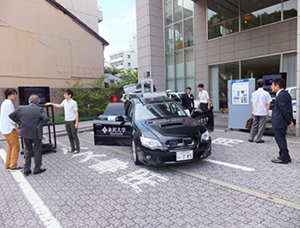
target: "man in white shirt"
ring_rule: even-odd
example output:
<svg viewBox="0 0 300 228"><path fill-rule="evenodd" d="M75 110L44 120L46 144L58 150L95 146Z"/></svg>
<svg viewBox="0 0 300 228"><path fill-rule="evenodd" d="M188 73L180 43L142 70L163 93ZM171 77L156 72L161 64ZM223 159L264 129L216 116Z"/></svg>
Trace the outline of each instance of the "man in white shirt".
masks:
<svg viewBox="0 0 300 228"><path fill-rule="evenodd" d="M65 117L65 126L69 139L71 146L71 150L67 152L76 154L80 152L80 145L78 135L77 137L78 121L79 117L78 112L78 106L76 101L72 99L73 94L72 90L68 89L64 92L64 96L65 100L60 104L52 103L49 102L44 105L52 105L55 107L60 108L64 107Z"/></svg>
<svg viewBox="0 0 300 228"><path fill-rule="evenodd" d="M257 81L257 85L258 89L254 92L252 94L252 107L253 123L250 131L250 135L248 140L249 142L253 142L255 136L257 135L256 142L257 143L263 143L265 142L261 139L263 135L265 129L267 116L271 116L269 114L270 101L271 103L272 99L269 93L262 88L266 85L264 79L260 79L258 80Z"/></svg>
<svg viewBox="0 0 300 228"><path fill-rule="evenodd" d="M0 123L0 127L1 133L5 136L7 143L7 148L6 159L5 168L8 170L19 170L23 168L17 166L18 158L20 150L20 146L18 137L19 135L19 129L16 123L9 118L9 114L11 114L15 110L13 102L17 99L17 92L14 88L9 88L5 90L5 98L6 98L3 102L1 106Z"/></svg>
<svg viewBox="0 0 300 228"><path fill-rule="evenodd" d="M205 89L204 91L204 86L203 84L199 84L198 86L199 92L199 98L200 102L198 106L199 109L200 107L202 111L205 111L210 110L210 100L208 92Z"/></svg>

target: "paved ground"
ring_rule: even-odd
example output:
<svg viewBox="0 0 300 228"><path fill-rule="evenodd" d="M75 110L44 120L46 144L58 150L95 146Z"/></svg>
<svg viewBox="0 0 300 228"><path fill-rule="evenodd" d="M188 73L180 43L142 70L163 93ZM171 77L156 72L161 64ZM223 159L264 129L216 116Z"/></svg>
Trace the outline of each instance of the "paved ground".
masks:
<svg viewBox="0 0 300 228"><path fill-rule="evenodd" d="M58 153L43 154L43 166L48 169L45 173L37 175L31 175L25 178L20 171L12 172L4 170L4 162L0 158L0 227L256 227L300 227L300 175L300 139L288 134L288 144L293 162L286 165L272 164L270 160L277 157L278 149L272 136L264 136L265 144L248 143L248 132L236 131L225 131L227 120L226 115L215 114L216 128L212 134L213 144L212 155L204 161L170 166L160 168L133 165L130 147L118 147L94 146L91 129L91 122L80 123L81 127L85 126L79 134L82 150L81 154L71 155L66 153L69 144L63 126L57 126L58 136ZM7 144L2 140L0 144L0 153L2 157ZM20 155L19 164L24 164L24 159Z"/></svg>

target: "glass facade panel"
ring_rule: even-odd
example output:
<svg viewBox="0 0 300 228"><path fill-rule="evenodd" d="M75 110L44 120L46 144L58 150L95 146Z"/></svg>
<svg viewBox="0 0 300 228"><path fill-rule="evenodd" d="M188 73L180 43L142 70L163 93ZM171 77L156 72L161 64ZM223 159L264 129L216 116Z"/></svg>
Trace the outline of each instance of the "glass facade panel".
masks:
<svg viewBox="0 0 300 228"><path fill-rule="evenodd" d="M182 22L178 23L174 25L175 39L175 50L177 50L183 48L183 41L182 26Z"/></svg>
<svg viewBox="0 0 300 228"><path fill-rule="evenodd" d="M261 26L280 21L286 19L297 17L297 10L298 0L207 0L207 12L208 34L208 39L216 38L222 36L241 31ZM241 28L239 28L239 20L241 23Z"/></svg>
<svg viewBox="0 0 300 228"><path fill-rule="evenodd" d="M286 72L287 74L287 87L297 86L297 53L291 53L287 54L284 54L283 57L283 67L282 72Z"/></svg>
<svg viewBox="0 0 300 228"><path fill-rule="evenodd" d="M239 31L239 5L238 0L209 0L210 1L207 1L208 10L207 8L208 32L208 37L209 39L218 37L233 33Z"/></svg>
<svg viewBox="0 0 300 228"><path fill-rule="evenodd" d="M281 72L280 71L280 55L274 55L276 56L271 56L253 59L245 60L241 61L241 77L244 78L258 78L259 75L277 73Z"/></svg>
<svg viewBox="0 0 300 228"><path fill-rule="evenodd" d="M166 56L166 70L167 72L166 71L167 78L174 78L174 58L173 54L169 54L167 55Z"/></svg>
<svg viewBox="0 0 300 228"><path fill-rule="evenodd" d="M174 46L173 31L172 25L165 28L165 50L166 52L170 52L174 50Z"/></svg>
<svg viewBox="0 0 300 228"><path fill-rule="evenodd" d="M174 4L174 22L177 22L182 20L182 11L183 7L182 4L182 0L173 0Z"/></svg>
<svg viewBox="0 0 300 228"><path fill-rule="evenodd" d="M297 0L284 0L283 7L283 19L288 19L294 17L298 16L297 15L297 9L298 7Z"/></svg>
<svg viewBox="0 0 300 228"><path fill-rule="evenodd" d="M168 79L167 82L167 89L171 89L169 90L173 91L175 90L174 82L174 79Z"/></svg>
<svg viewBox="0 0 300 228"><path fill-rule="evenodd" d="M185 37L184 41L185 47L189 47L194 45L193 26L193 19L191 18L192 19L188 19L184 21L184 29L185 27L184 33L184 37Z"/></svg>
<svg viewBox="0 0 300 228"><path fill-rule="evenodd" d="M211 100L214 106L214 110L218 110L221 108L228 108L227 105L228 93L227 82L228 80L232 80L239 79L239 62L233 62L229 63L221 64L214 66L210 66L209 73L210 71L210 91L208 91L211 97Z"/></svg>
<svg viewBox="0 0 300 228"><path fill-rule="evenodd" d="M193 50L194 42L194 33L193 18L194 2L191 0L164 0L165 24L164 30L165 42L165 50L166 72L166 81L167 89L175 90L176 89L180 91L184 92L188 82L194 90L195 86L195 73L194 48Z"/></svg>
<svg viewBox="0 0 300 228"><path fill-rule="evenodd" d="M188 76L193 76L195 75L194 70L195 72L194 65L194 50L192 49L187 49L185 53L185 60L186 58L185 62L186 66L185 64L185 75Z"/></svg>
<svg viewBox="0 0 300 228"><path fill-rule="evenodd" d="M279 21L281 21L281 0L273 0L269 1L261 0L241 0L241 16L242 14L241 22L242 30L245 30L253 28L272 23Z"/></svg>
<svg viewBox="0 0 300 228"><path fill-rule="evenodd" d="M185 81L185 88L187 87L191 87L192 91L191 93L194 95L195 98L198 94L198 91L194 91L195 87L195 79L194 77L192 78L186 78Z"/></svg>
<svg viewBox="0 0 300 228"><path fill-rule="evenodd" d="M180 92L185 92L184 82L184 78L179 78L181 79L176 79L176 84L175 89L177 89L179 93Z"/></svg>
<svg viewBox="0 0 300 228"><path fill-rule="evenodd" d="M193 2L190 0L183 0L183 5L184 9L183 7L184 13L184 18L187 18L193 16Z"/></svg>
<svg viewBox="0 0 300 228"><path fill-rule="evenodd" d="M167 25L172 24L173 20L172 19L172 0L165 0L164 3L164 11L165 21L165 25Z"/></svg>
<svg viewBox="0 0 300 228"><path fill-rule="evenodd" d="M184 77L184 62L183 51L177 51L179 52L175 52L175 56L176 70L176 77Z"/></svg>

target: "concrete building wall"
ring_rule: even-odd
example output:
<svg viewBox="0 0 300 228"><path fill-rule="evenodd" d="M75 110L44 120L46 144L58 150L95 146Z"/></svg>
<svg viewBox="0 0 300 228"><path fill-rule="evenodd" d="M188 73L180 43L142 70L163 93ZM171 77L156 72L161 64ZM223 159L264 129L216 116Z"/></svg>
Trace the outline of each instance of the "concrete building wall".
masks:
<svg viewBox="0 0 300 228"><path fill-rule="evenodd" d="M165 79L164 56L163 26L163 17L162 0L136 0L137 29L137 38L138 58L139 76L139 80L144 79L143 72L150 71L151 76L155 81L155 86L158 91L165 89L166 85Z"/></svg>
<svg viewBox="0 0 300 228"><path fill-rule="evenodd" d="M4 99L3 91L8 87L18 88L18 86L49 86L51 92L66 86L66 81L75 82L79 77L84 82L91 82L93 78L104 74L103 47L102 42L82 28L60 10L43 0L37 0L33 1L27 0L17 1L5 0L1 0L0 17L0 100Z"/></svg>
<svg viewBox="0 0 300 228"><path fill-rule="evenodd" d="M98 9L97 0L55 0L66 8L91 28L98 33Z"/></svg>

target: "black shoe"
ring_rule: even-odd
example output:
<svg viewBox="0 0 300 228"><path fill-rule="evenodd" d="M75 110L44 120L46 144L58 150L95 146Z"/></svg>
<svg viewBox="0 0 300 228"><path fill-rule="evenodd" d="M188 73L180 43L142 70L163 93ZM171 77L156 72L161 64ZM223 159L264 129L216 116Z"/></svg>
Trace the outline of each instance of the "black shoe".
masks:
<svg viewBox="0 0 300 228"><path fill-rule="evenodd" d="M27 176L31 174L33 172L30 170L26 172L24 172L24 175Z"/></svg>
<svg viewBox="0 0 300 228"><path fill-rule="evenodd" d="M70 150L68 151L66 152L68 153L74 153L74 151Z"/></svg>
<svg viewBox="0 0 300 228"><path fill-rule="evenodd" d="M291 157L290 159L289 157L288 162L292 162ZM280 160L280 157L277 157L278 160Z"/></svg>
<svg viewBox="0 0 300 228"><path fill-rule="evenodd" d="M13 171L22 170L24 168L22 167L17 167L9 170Z"/></svg>
<svg viewBox="0 0 300 228"><path fill-rule="evenodd" d="M253 140L248 139L249 142L253 142Z"/></svg>
<svg viewBox="0 0 300 228"><path fill-rule="evenodd" d="M75 149L74 154L77 154L81 152L76 150Z"/></svg>
<svg viewBox="0 0 300 228"><path fill-rule="evenodd" d="M266 141L262 140L258 140L260 141L256 141L256 143L264 143Z"/></svg>
<svg viewBox="0 0 300 228"><path fill-rule="evenodd" d="M287 164L290 162L286 161L285 161L278 159L270 161L277 164Z"/></svg>
<svg viewBox="0 0 300 228"><path fill-rule="evenodd" d="M36 174L42 173L46 171L46 169L39 169L39 170L33 173L33 174L37 175Z"/></svg>

